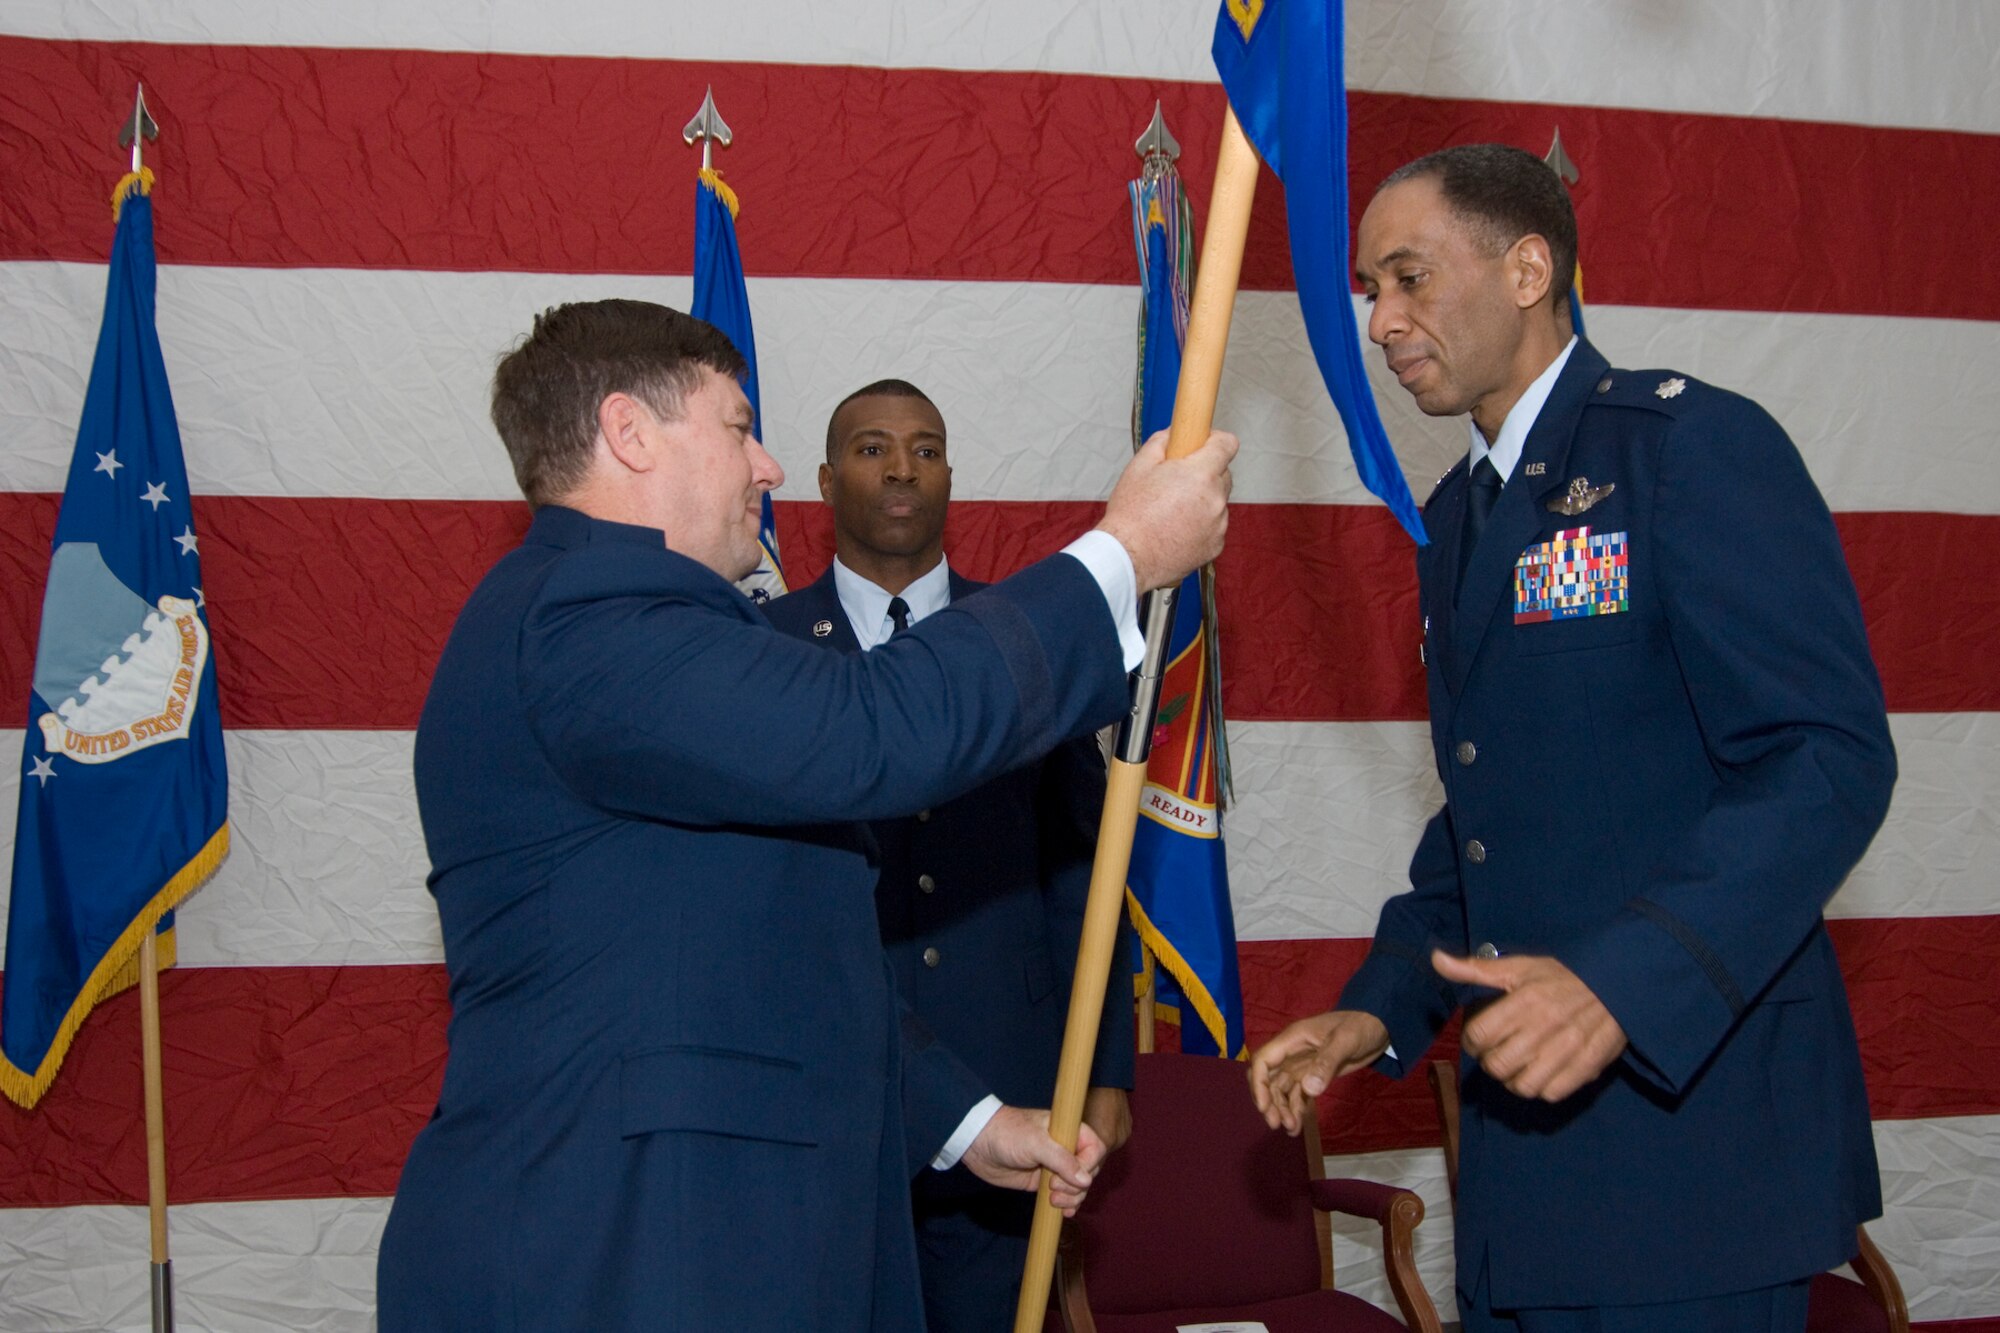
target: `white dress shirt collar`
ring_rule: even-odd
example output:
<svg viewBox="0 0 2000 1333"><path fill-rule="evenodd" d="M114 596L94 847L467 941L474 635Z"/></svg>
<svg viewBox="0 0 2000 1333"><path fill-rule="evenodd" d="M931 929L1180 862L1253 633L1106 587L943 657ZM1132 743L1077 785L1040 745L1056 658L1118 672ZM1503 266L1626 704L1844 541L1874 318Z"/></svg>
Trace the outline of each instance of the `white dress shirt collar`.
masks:
<svg viewBox="0 0 2000 1333"><path fill-rule="evenodd" d="M1560 354L1528 387L1510 411L1497 438L1489 445L1476 423L1467 417L1471 440L1468 468L1476 466L1482 457L1490 457L1503 482L1509 478L1520 456L1526 438L1544 406L1556 381L1579 341L1573 335Z"/></svg>
<svg viewBox="0 0 2000 1333"><path fill-rule="evenodd" d="M835 591L862 650L867 651L887 641L894 629L887 610L892 594L845 566L836 556L833 565ZM912 625L950 604L949 561L941 557L937 565L914 581L899 594L909 607L909 621Z"/></svg>

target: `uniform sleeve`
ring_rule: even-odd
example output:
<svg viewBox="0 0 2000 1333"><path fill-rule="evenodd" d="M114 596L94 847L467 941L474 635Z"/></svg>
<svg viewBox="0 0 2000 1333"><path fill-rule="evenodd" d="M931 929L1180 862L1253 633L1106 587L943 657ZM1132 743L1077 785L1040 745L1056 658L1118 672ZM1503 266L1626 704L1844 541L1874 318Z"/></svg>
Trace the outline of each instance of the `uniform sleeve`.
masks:
<svg viewBox="0 0 2000 1333"><path fill-rule="evenodd" d="M907 1167L912 1177L929 1165L966 1118L968 1112L989 1094L988 1086L943 1043L899 995L903 1122Z"/></svg>
<svg viewBox="0 0 2000 1333"><path fill-rule="evenodd" d="M1679 419L1664 444L1651 524L1671 645L1717 779L1715 791L1692 834L1615 918L1564 958L1626 1028L1633 1067L1672 1092L1684 1089L1744 1013L1819 925L1822 910L1866 848L1884 818L1895 776L1895 757L1857 597L1830 514L1790 441L1767 414L1747 401L1720 394Z"/></svg>
<svg viewBox="0 0 2000 1333"><path fill-rule="evenodd" d="M1385 902L1368 955L1343 990L1336 1008L1371 1013L1389 1029L1391 1052L1376 1063L1378 1070L1392 1077L1400 1077L1416 1066L1459 1004L1455 989L1435 972L1429 961L1432 949L1440 947L1461 955L1468 951L1463 903L1448 809L1440 808L1427 823L1411 861L1411 890Z"/></svg>
<svg viewBox="0 0 2000 1333"><path fill-rule="evenodd" d="M1122 711L1125 682L1112 618L1090 575L1071 557L1057 555L957 607L941 611L871 654L832 654L689 596L662 595L596 578L588 563L548 583L526 621L520 647L520 684L532 725L549 764L585 799L613 813L698 825L812 823L897 817L961 793Z"/></svg>

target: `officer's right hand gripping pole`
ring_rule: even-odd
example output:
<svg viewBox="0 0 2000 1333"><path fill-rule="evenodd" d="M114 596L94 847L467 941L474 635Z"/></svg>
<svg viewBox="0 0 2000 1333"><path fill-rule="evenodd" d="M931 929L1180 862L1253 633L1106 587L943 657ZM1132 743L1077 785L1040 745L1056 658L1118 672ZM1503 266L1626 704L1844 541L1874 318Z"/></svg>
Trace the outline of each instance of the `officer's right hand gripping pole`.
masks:
<svg viewBox="0 0 2000 1333"><path fill-rule="evenodd" d="M1124 898L1137 817L1148 761L1177 587L1150 591L1143 606L1146 652L1111 763L1060 1061L1051 1107L1049 1133L1064 1147L1075 1150ZM1197 270L1166 457L1180 458L1198 449L1210 432L1260 162L1230 109L1225 116L1204 241ZM1014 1333L1036 1333L1043 1328L1062 1216L1051 1203L1046 1173L1039 1188Z"/></svg>

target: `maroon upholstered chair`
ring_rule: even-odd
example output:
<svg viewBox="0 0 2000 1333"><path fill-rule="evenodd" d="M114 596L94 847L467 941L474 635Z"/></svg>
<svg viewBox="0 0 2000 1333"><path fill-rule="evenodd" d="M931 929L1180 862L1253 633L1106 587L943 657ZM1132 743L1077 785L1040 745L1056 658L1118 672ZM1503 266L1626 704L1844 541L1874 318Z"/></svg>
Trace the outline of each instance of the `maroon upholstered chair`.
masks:
<svg viewBox="0 0 2000 1333"><path fill-rule="evenodd" d="M1857 1227L1856 1252L1849 1262L1858 1280L1830 1272L1814 1277L1809 1294L1807 1333L1909 1333L1910 1325L1905 1297L1892 1270L1862 1228ZM1456 1197L1459 1114L1457 1065L1446 1061L1433 1061L1427 1071L1440 1113L1448 1186Z"/></svg>
<svg viewBox="0 0 2000 1333"><path fill-rule="evenodd" d="M1268 1128L1251 1101L1243 1064L1209 1057L1159 1053L1139 1055L1132 1098L1133 1136L1103 1167L1079 1216L1065 1225L1058 1265L1059 1301L1069 1333L1171 1333L1178 1324L1257 1320L1276 1333L1398 1333L1405 1327L1439 1333L1438 1316L1415 1271L1411 1236L1424 1211L1415 1193L1362 1181L1325 1179L1317 1125L1309 1121L1299 1140ZM1382 1227L1389 1280L1404 1321L1333 1286L1329 1211L1369 1218Z"/></svg>

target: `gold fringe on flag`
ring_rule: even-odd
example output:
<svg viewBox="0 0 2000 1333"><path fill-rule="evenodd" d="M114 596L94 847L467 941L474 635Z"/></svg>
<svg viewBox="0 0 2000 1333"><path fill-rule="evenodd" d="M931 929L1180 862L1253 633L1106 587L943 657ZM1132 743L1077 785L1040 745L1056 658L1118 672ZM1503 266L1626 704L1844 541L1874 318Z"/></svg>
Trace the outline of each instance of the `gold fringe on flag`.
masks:
<svg viewBox="0 0 2000 1333"><path fill-rule="evenodd" d="M738 198L732 189L725 183L719 170L711 168L703 168L698 173L700 182L709 187L722 201L728 209L733 220L738 217L740 208Z"/></svg>
<svg viewBox="0 0 2000 1333"><path fill-rule="evenodd" d="M1199 975L1184 959L1150 919L1134 893L1127 887L1125 897L1129 916L1145 948L1149 963L1154 957L1174 977L1183 995L1194 1008L1218 1049L1239 1061L1247 1058L1247 1045L1234 1052L1227 1052L1227 1024L1219 1007Z"/></svg>
<svg viewBox="0 0 2000 1333"><path fill-rule="evenodd" d="M200 850L145 906L98 962L63 1020L40 1066L30 1074L0 1057L0 1092L23 1108L32 1108L51 1085L82 1023L96 1005L137 984L139 976L139 949L146 935L157 931L160 920L211 877L228 853L230 842L229 826L226 821ZM160 968L173 965L177 951L171 930L156 942ZM150 171L125 178L139 181L142 193L150 182Z"/></svg>
<svg viewBox="0 0 2000 1333"><path fill-rule="evenodd" d="M142 166L139 171L125 174L115 186L111 196L114 221L119 219L124 201L135 192L142 195L150 195L156 179L153 170Z"/></svg>

